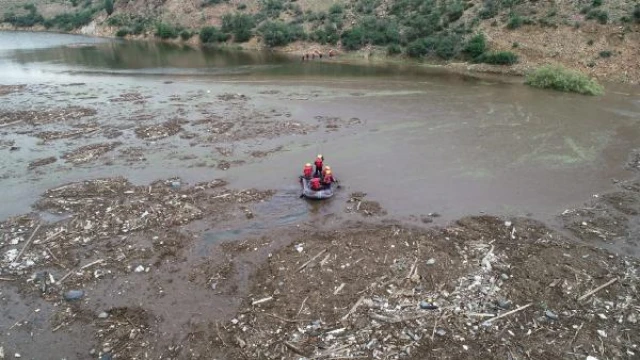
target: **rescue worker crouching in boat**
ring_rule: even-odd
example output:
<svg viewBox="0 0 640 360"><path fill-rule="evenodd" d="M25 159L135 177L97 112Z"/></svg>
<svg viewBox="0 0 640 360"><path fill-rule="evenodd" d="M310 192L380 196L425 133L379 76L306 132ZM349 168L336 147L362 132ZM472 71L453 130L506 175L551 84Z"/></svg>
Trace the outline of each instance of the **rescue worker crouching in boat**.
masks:
<svg viewBox="0 0 640 360"><path fill-rule="evenodd" d="M335 180L332 175L332 173L330 169L328 170L326 170L322 180L323 185L327 188L330 188L332 184Z"/></svg>
<svg viewBox="0 0 640 360"><path fill-rule="evenodd" d="M331 171L331 167L327 165L325 165L322 172L321 177L324 178L324 175L325 177L327 171Z"/></svg>
<svg viewBox="0 0 640 360"><path fill-rule="evenodd" d="M313 175L313 168L311 164L312 163L306 163L303 170L303 177L306 179L311 179L311 178Z"/></svg>
<svg viewBox="0 0 640 360"><path fill-rule="evenodd" d="M323 163L324 159L322 155L320 154L319 154L316 159L314 163L316 168L315 171L314 176L322 176Z"/></svg>
<svg viewBox="0 0 640 360"><path fill-rule="evenodd" d="M320 178L316 177L315 176L312 180L311 178L310 184L311 190L316 191L318 191L322 190L322 186Z"/></svg>

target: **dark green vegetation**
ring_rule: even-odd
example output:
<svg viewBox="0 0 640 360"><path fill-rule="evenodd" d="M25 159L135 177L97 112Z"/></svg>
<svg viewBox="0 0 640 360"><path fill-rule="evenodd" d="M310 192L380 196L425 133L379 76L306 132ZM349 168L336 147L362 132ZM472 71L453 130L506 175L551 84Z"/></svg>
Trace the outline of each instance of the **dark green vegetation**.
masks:
<svg viewBox="0 0 640 360"><path fill-rule="evenodd" d="M8 12L4 14L3 21L17 27L30 27L38 25L42 25L49 29L50 27L64 31L72 31L88 24L93 20L94 15L104 9L113 11L113 4L111 0L107 0L98 7L92 7L90 1L86 2L84 8L79 11L71 13L65 13L59 14L46 20L38 11L34 4L23 5L22 10L26 10L26 13L18 14L14 12ZM106 7L110 4L111 8Z"/></svg>
<svg viewBox="0 0 640 360"><path fill-rule="evenodd" d="M127 14L119 14L110 16L107 20L107 24L110 26L119 27L119 29L115 35L122 37L130 34L133 35L138 35L143 33L149 28L153 25L153 21L149 18Z"/></svg>
<svg viewBox="0 0 640 360"><path fill-rule="evenodd" d="M215 27L206 27L201 30L199 36L202 43L207 44L224 42L228 40L229 36L228 34L224 33L219 29Z"/></svg>
<svg viewBox="0 0 640 360"><path fill-rule="evenodd" d="M253 30L255 26L255 22L254 18L250 15L246 14L225 14L222 19L222 32L233 35L233 41L240 43L248 41L253 35Z"/></svg>
<svg viewBox="0 0 640 360"><path fill-rule="evenodd" d="M534 87L557 90L567 92L573 92L588 95L601 95L604 91L603 87L597 83L597 81L577 71L569 70L559 66L544 66L534 71L526 77L526 84Z"/></svg>
<svg viewBox="0 0 640 360"><path fill-rule="evenodd" d="M105 11L106 11L108 15L111 15L113 13L114 9L114 5L113 0L105 0L104 5Z"/></svg>
<svg viewBox="0 0 640 360"><path fill-rule="evenodd" d="M37 11L36 7L32 4L23 5L23 9L28 11L28 14L18 15L12 12L5 13L3 18L4 22L10 23L14 26L19 27L30 27L44 22L44 18Z"/></svg>

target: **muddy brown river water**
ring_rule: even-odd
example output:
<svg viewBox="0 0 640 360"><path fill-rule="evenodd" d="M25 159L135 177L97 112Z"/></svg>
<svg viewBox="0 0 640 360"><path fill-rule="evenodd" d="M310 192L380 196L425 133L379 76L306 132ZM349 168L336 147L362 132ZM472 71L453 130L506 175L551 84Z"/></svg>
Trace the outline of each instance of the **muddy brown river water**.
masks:
<svg viewBox="0 0 640 360"><path fill-rule="evenodd" d="M52 34L2 33L0 37L0 66L5 84L30 84L31 91L2 97L3 110L46 108L70 104L97 109L100 125L123 129L127 145L143 144L148 162L135 167L97 164L69 168L57 163L41 175L27 169L28 162L59 153L66 145L63 140L36 147L37 139L29 135L4 134L3 138L15 140L20 149L0 159L4 187L2 217L25 212L36 197L47 188L77 179L124 174L137 183L178 174L190 182L213 177L231 178L238 186L296 190L295 177L302 164L321 151L347 188L362 190L382 203L390 212L401 216L438 212L449 218L481 212L531 214L544 219L585 198L585 194L596 194L611 188L612 180L630 177L622 166L631 149L637 145L640 99L638 87L608 86L607 96L596 98L531 89L512 79L479 79L413 66L361 66L326 62L304 63L282 55L219 50L202 51L163 44L125 42ZM210 143L188 144L194 141L173 136L151 144L134 138L126 130L134 127L134 112L159 123L177 116L193 121L205 111L221 116L230 111L247 111L288 116L279 118L321 128L304 136L286 133L272 139L247 137L233 143L235 160L247 161L226 171L213 168L194 167L194 163L219 160ZM217 102L217 94L240 93L248 97L239 107ZM119 94L135 92L146 98L141 103L108 101ZM281 150L263 158L247 157L245 151L266 151L281 146ZM78 144L97 142L99 135L79 140ZM207 103L212 109L202 110ZM179 160L191 156L191 161Z"/></svg>
<svg viewBox="0 0 640 360"><path fill-rule="evenodd" d="M301 63L297 56L221 49L195 49L176 45L89 38L69 35L11 32L0 33L0 220L35 211L45 222L63 221L71 216L101 216L106 214L61 215L44 207L32 207L47 190L69 183L100 178L124 177L134 185L146 185L160 179L181 178L175 187L190 190L197 183L223 178L231 189L274 190L272 195L246 199L237 193L206 194L217 207L187 228L197 238L174 256L179 259L144 283L132 278L131 269L125 270L119 255L110 253L123 244L93 245L92 251L68 261L76 266L88 263L97 254L109 253L115 275L87 285L86 308L66 311L81 320L51 323L50 312L62 317L60 307L38 297L28 297L20 286L3 290L0 326L7 340L0 343L33 359L47 350L57 358L85 358L90 349L112 347L94 343L92 312L134 304L159 317L155 339L145 345L160 352L163 341L182 341L181 333L199 320L229 320L251 285L251 270L302 232L337 226L351 207L345 205L353 192L366 192L366 199L376 200L391 221L446 223L467 215L527 216L561 226L558 215L617 188L617 182L635 179L636 174L625 167L640 139L640 87L606 84L606 96L590 97L532 89L521 84L522 79L454 74L445 70L416 65L358 65L338 59ZM300 200L297 177L305 162L309 162L321 152L342 184L335 197L323 203ZM232 288L212 295L222 270L206 261L207 257L224 260L226 255L213 249L218 243L253 236L271 236L270 248L261 238L228 250L233 254L255 248L234 268ZM135 251L167 233L147 229L128 240L127 261L144 257ZM623 197L612 197L611 205L631 216L637 215L637 201L626 207ZM600 246L637 255L637 242ZM595 234L608 237L607 223L596 223ZM626 234L638 234L638 219L632 218ZM570 210L571 221L581 224L584 214ZM148 208L153 215L171 210ZM240 205L221 202L228 197ZM91 221L83 229L92 229Z"/></svg>

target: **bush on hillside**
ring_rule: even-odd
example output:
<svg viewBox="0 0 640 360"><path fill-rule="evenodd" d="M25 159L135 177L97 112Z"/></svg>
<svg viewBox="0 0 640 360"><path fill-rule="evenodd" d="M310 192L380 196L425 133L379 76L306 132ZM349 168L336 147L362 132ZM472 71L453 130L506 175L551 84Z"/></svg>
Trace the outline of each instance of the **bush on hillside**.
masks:
<svg viewBox="0 0 640 360"><path fill-rule="evenodd" d="M127 28L121 28L117 30L116 35L118 37L125 37L130 34L130 30Z"/></svg>
<svg viewBox="0 0 640 360"><path fill-rule="evenodd" d="M447 34L435 38L435 52L437 56L445 60L449 60L456 56L460 52L460 48L462 44L462 39L459 35L455 34Z"/></svg>
<svg viewBox="0 0 640 360"><path fill-rule="evenodd" d="M16 27L30 27L44 22L44 18L39 13L35 12L31 12L27 14L23 15L17 15L13 12L9 12L4 15L3 21L11 24Z"/></svg>
<svg viewBox="0 0 640 360"><path fill-rule="evenodd" d="M400 42L400 33L398 25L395 21L388 19L381 19L371 16L366 16L357 24L352 28L342 33L342 45L349 50L357 50L367 44L380 45L396 44Z"/></svg>
<svg viewBox="0 0 640 360"><path fill-rule="evenodd" d="M364 29L357 26L343 32L341 38L342 42L342 46L347 50L358 50L366 44L366 39Z"/></svg>
<svg viewBox="0 0 640 360"><path fill-rule="evenodd" d="M114 9L114 5L113 0L105 0L104 3L104 8L108 15L110 15L113 13Z"/></svg>
<svg viewBox="0 0 640 360"><path fill-rule="evenodd" d="M156 31L155 35L156 37L160 37L162 39L170 39L177 38L179 34L179 30L175 27L169 24L163 23L158 23L156 26Z"/></svg>
<svg viewBox="0 0 640 360"><path fill-rule="evenodd" d="M286 24L280 21L268 21L260 27L259 31L263 38L265 44L269 47L283 46L304 37L304 32L301 26L292 24Z"/></svg>
<svg viewBox="0 0 640 360"><path fill-rule="evenodd" d="M488 52L483 54L479 56L476 60L478 62L495 65L512 65L518 62L518 56L512 52L508 51L500 51L496 52Z"/></svg>
<svg viewBox="0 0 640 360"><path fill-rule="evenodd" d="M603 10L598 9L594 9L589 11L586 17L586 19L593 20L591 19L595 19L601 24L607 24L607 23L609 19L608 12Z"/></svg>
<svg viewBox="0 0 640 360"><path fill-rule="evenodd" d="M612 52L608 50L604 50L599 53L599 56L602 58L608 58L612 56L613 54Z"/></svg>
<svg viewBox="0 0 640 360"><path fill-rule="evenodd" d="M461 18L465 10L463 4L459 2L455 2L449 10L447 15L450 22L453 22Z"/></svg>
<svg viewBox="0 0 640 360"><path fill-rule="evenodd" d="M633 18L634 18L636 22L640 23L640 4L637 4L634 9L633 12Z"/></svg>
<svg viewBox="0 0 640 360"><path fill-rule="evenodd" d="M92 17L95 11L92 9L87 9L82 11L74 13L63 13L56 16L50 19L45 20L44 23L45 27L50 28L54 27L60 29L64 31L70 31L79 28L88 24L92 21Z"/></svg>
<svg viewBox="0 0 640 360"><path fill-rule="evenodd" d="M387 48L387 54L390 55L397 55L402 53L402 49L400 45L396 44L390 44Z"/></svg>
<svg viewBox="0 0 640 360"><path fill-rule="evenodd" d="M202 43L206 44L209 43L216 43L228 41L229 35L224 33L219 29L215 27L205 27L200 30L199 37Z"/></svg>
<svg viewBox="0 0 640 360"><path fill-rule="evenodd" d="M261 13L267 18L278 18L281 12L285 6L284 0L261 0Z"/></svg>
<svg viewBox="0 0 640 360"><path fill-rule="evenodd" d="M463 52L473 59L474 59L485 53L487 47L486 44L486 38L483 33L479 33L470 38L467 42L463 49Z"/></svg>
<svg viewBox="0 0 640 360"><path fill-rule="evenodd" d="M573 92L588 95L600 95L604 93L603 87L598 84L596 80L590 78L586 75L579 72L567 69L560 66L544 66L537 69L526 77L525 83L534 87L546 89L550 89L567 92Z"/></svg>
<svg viewBox="0 0 640 360"><path fill-rule="evenodd" d="M406 53L409 57L416 58L420 58L428 54L432 50L434 46L433 42L427 39L417 39L408 44L406 49Z"/></svg>
<svg viewBox="0 0 640 360"><path fill-rule="evenodd" d="M225 14L222 19L222 25L221 30L225 33L231 33L234 37L233 41L241 43L249 40L253 34L253 28L255 27L255 23L254 19L251 15L245 14Z"/></svg>
<svg viewBox="0 0 640 360"><path fill-rule="evenodd" d="M337 28L334 24L327 24L323 27L318 29L310 34L310 39L321 44L331 44L335 45L340 38Z"/></svg>
<svg viewBox="0 0 640 360"><path fill-rule="evenodd" d="M523 18L517 14L513 13L511 13L510 12L508 21L506 27L509 29L515 29L520 28L523 24Z"/></svg>
<svg viewBox="0 0 640 360"><path fill-rule="evenodd" d="M185 41L190 39L193 35L194 34L190 31L185 29L180 32L180 37Z"/></svg>

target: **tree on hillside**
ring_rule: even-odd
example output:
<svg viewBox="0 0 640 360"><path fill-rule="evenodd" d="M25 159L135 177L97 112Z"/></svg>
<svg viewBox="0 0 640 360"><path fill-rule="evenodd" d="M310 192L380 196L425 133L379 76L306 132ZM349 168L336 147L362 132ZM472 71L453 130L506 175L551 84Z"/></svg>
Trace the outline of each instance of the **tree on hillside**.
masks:
<svg viewBox="0 0 640 360"><path fill-rule="evenodd" d="M114 5L113 0L105 0L104 5L104 7L108 15L110 15L113 13L114 9Z"/></svg>

